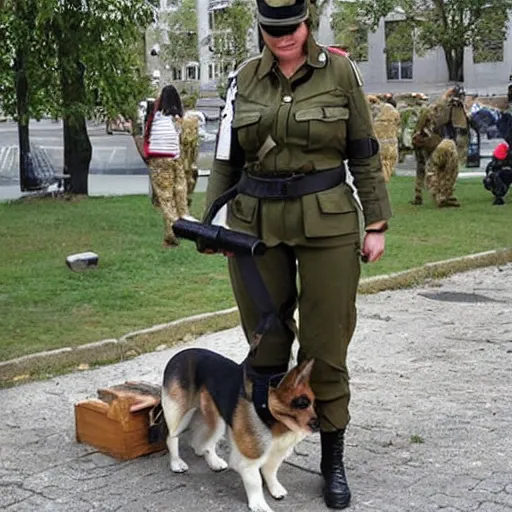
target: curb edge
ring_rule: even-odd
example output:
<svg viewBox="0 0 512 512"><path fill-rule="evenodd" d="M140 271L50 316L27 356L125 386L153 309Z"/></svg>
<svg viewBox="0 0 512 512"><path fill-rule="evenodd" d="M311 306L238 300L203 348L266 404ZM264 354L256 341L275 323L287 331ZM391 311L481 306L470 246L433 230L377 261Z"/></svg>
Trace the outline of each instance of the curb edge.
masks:
<svg viewBox="0 0 512 512"><path fill-rule="evenodd" d="M0 362L0 384L9 385L12 380L20 376L25 378L19 380L25 382L31 378L56 368L72 370L81 364L97 365L120 362L142 354L153 351L158 348L158 343L148 338L150 334L166 331L166 348L185 340L194 339L209 332L214 332L239 326L238 308L234 307L220 311L200 314L128 333L118 339L108 339L85 344L75 347L66 347L54 350L35 353ZM369 294L406 288L417 286L431 279L445 278L453 274L484 267L503 265L512 262L512 248L504 248L430 263L404 271L362 279L359 285L359 294Z"/></svg>

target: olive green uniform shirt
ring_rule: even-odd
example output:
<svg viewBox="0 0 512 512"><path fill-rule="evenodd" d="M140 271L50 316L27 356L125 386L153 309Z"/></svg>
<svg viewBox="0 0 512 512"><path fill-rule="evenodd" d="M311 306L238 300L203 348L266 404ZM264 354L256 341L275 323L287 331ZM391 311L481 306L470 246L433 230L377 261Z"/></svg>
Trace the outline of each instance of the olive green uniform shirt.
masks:
<svg viewBox="0 0 512 512"><path fill-rule="evenodd" d="M375 139L369 108L362 87L362 81L355 65L346 56L335 54L321 47L311 37L307 40L307 62L290 78L286 78L280 70L272 53L266 46L261 55L245 62L237 71L231 83L217 141L217 156L214 161L207 192L207 206L226 190L237 182L244 167L254 173L311 172L340 167L347 161L363 208L365 226L389 219L392 212L381 169L379 153L362 157L351 153L351 142L363 139ZM337 196L324 193L317 194L320 207L319 218L303 226L306 237L330 237L346 234L326 227L330 224L339 224L340 219L328 214L355 211L348 186ZM254 220L257 198L235 198L235 207L240 211L234 216L247 222L246 226L228 213L228 224L233 228L256 234ZM295 212L291 211L263 206L259 214L265 225L265 214L293 216ZM316 197L304 197L302 203L305 216ZM354 231L353 221L348 231ZM278 240L265 240L272 243Z"/></svg>

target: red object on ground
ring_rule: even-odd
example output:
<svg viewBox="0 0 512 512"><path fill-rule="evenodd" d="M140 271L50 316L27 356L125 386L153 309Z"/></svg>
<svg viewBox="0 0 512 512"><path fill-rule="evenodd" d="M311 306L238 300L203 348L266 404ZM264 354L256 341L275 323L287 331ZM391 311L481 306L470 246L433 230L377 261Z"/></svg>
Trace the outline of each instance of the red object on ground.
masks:
<svg viewBox="0 0 512 512"><path fill-rule="evenodd" d="M496 159L501 160L505 160L507 157L509 150L509 145L505 142L501 142L495 149L493 153L493 155Z"/></svg>

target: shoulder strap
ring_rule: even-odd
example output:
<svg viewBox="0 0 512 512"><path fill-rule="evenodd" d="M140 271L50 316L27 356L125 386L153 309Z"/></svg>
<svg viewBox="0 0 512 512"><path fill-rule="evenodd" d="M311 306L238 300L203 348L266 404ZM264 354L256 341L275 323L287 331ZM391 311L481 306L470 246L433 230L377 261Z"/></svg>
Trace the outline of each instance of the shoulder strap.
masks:
<svg viewBox="0 0 512 512"><path fill-rule="evenodd" d="M339 48L332 46L328 46L327 49L330 53L337 55L343 56L347 58L351 66L357 82L358 86L362 87L364 83L362 75L356 63L351 59L349 53Z"/></svg>
<svg viewBox="0 0 512 512"><path fill-rule="evenodd" d="M339 48L332 46L328 46L327 48L330 53L331 51L331 53L344 56L348 58L348 53L340 48Z"/></svg>
<svg viewBox="0 0 512 512"><path fill-rule="evenodd" d="M246 58L234 71L230 72L228 76L228 80L230 81L237 76L242 69L248 64L251 62L262 59L261 58L261 54L247 59Z"/></svg>

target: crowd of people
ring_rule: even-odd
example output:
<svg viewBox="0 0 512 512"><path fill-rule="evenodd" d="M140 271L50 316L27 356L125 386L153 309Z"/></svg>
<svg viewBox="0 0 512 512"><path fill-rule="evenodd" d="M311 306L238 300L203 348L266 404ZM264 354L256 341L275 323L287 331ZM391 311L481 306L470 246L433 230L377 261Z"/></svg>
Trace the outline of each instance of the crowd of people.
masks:
<svg viewBox="0 0 512 512"><path fill-rule="evenodd" d="M390 93L379 95L368 95L369 102L376 134L380 144L380 153L385 180L389 181L398 161L402 161L407 154L413 154L416 162L416 179L412 204L419 205L423 204L423 192L426 187L438 207L457 207L461 205L454 194L456 180L458 176L460 167L467 163L470 130L481 131L478 120L472 118L472 110L467 108L465 95L462 87L456 86L449 89L438 99L430 103L428 97L422 93L403 94L397 99ZM505 141L497 147L487 168L484 183L485 188L493 193L495 206L505 204L504 198L512 181L512 156L509 152L509 146L512 141L512 131L507 116L512 117L505 112L498 126L499 130Z"/></svg>
<svg viewBox="0 0 512 512"><path fill-rule="evenodd" d="M453 193L460 167L465 164L468 153L469 133L471 126L471 112L466 109L464 92L459 86L448 89L437 101L430 102L428 97L421 93L402 94L397 98L391 93L366 96L376 137L379 143L379 152L384 181L388 184L398 164L408 154L414 155L416 166L416 177L412 204L423 205L423 193L426 188L438 207L457 207L461 205ZM174 86L169 85L163 88L158 99L150 105L144 123L144 135L141 154L148 164L153 196L153 204L161 209L165 223L164 246L175 247L180 243L173 233L172 226L177 219L189 216L189 210L198 175L197 159L198 155L200 123L204 123L204 116L198 111L184 111L179 93ZM512 139L512 134L496 150L486 170L484 185L494 196L494 205L505 205L505 197L512 182L512 152L508 150Z"/></svg>

